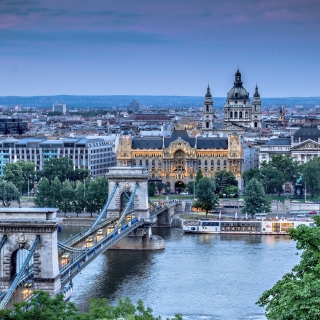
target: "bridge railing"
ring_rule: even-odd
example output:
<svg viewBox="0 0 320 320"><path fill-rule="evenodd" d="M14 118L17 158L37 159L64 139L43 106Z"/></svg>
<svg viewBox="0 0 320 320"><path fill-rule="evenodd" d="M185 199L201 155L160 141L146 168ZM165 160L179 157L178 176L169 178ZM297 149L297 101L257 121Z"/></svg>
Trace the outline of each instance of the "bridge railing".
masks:
<svg viewBox="0 0 320 320"><path fill-rule="evenodd" d="M61 284L64 285L69 281L79 272L94 259L124 237L138 227L144 224L146 222L142 219L134 218L133 220L128 222L115 232L111 233L102 239L91 247L85 250L85 252L77 257L67 265L60 270Z"/></svg>

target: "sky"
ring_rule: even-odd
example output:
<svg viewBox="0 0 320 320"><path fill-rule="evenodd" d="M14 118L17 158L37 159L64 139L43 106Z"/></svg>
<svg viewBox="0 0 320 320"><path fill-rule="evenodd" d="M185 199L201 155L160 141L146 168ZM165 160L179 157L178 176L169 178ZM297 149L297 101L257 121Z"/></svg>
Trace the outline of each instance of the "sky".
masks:
<svg viewBox="0 0 320 320"><path fill-rule="evenodd" d="M72 94L79 95L151 95L204 96L209 82L213 97L224 97L232 87L237 66L242 74L243 84L252 97L256 83L262 97L299 97L320 96L320 0L139 0L0 0L0 96L23 96Z"/></svg>

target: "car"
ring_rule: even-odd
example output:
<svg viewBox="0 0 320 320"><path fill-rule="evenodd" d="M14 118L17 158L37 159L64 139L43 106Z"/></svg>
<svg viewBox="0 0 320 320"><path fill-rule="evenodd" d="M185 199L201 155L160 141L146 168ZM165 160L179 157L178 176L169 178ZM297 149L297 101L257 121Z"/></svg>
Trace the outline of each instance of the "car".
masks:
<svg viewBox="0 0 320 320"><path fill-rule="evenodd" d="M300 213L302 214L297 214L297 217L306 217L306 214L304 214Z"/></svg>
<svg viewBox="0 0 320 320"><path fill-rule="evenodd" d="M103 229L99 229L97 232L97 235L103 235Z"/></svg>
<svg viewBox="0 0 320 320"><path fill-rule="evenodd" d="M297 200L292 200L291 202L296 203L301 202Z"/></svg>
<svg viewBox="0 0 320 320"><path fill-rule="evenodd" d="M33 285L33 280L27 280L24 285L25 288L31 288Z"/></svg>
<svg viewBox="0 0 320 320"><path fill-rule="evenodd" d="M93 236L89 236L86 240L86 242L93 242Z"/></svg>
<svg viewBox="0 0 320 320"><path fill-rule="evenodd" d="M68 259L70 255L68 254L70 253L66 253L66 252L62 254L61 257L63 259Z"/></svg>
<svg viewBox="0 0 320 320"><path fill-rule="evenodd" d="M307 213L312 215L314 214L317 214L317 211L311 211Z"/></svg>
<svg viewBox="0 0 320 320"><path fill-rule="evenodd" d="M189 195L189 193L187 192L181 192L180 195Z"/></svg>

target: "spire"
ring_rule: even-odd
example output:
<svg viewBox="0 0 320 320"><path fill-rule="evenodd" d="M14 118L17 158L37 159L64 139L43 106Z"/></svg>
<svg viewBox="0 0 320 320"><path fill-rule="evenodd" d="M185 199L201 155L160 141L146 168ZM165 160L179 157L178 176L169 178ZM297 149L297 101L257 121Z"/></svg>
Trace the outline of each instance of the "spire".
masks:
<svg viewBox="0 0 320 320"><path fill-rule="evenodd" d="M236 70L235 77L234 86L238 86L238 87L242 86L243 82L241 80L241 74L239 70L239 67L237 67L237 72Z"/></svg>
<svg viewBox="0 0 320 320"><path fill-rule="evenodd" d="M208 82L207 92L205 97L211 98L212 96L210 92L210 89L209 84Z"/></svg>
<svg viewBox="0 0 320 320"><path fill-rule="evenodd" d="M256 98L260 98L260 95L258 91L258 87L257 84L256 84L254 96Z"/></svg>

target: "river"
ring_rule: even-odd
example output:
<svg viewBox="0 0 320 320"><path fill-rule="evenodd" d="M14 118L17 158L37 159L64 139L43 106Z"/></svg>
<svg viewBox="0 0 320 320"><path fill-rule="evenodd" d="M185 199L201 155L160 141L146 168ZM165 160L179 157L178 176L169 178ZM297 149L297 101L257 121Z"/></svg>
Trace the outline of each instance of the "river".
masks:
<svg viewBox="0 0 320 320"><path fill-rule="evenodd" d="M82 311L87 309L90 297L99 298L107 298L110 303L115 303L118 297L129 297L135 304L140 298L149 307L153 309L153 314L162 318L171 317L176 313L182 313L183 319L194 320L200 319L204 320L215 319L219 320L266 319L263 308L258 307L255 303L264 291L272 286L299 261L299 256L295 255L296 250L294 241L290 240L288 236L218 235L206 235L184 234L181 228L164 229L153 229L153 233L161 236L165 239L166 247L163 251L120 251L110 250L101 255L81 272L74 280L74 292L71 299ZM72 227L64 226L60 239L67 237L80 231L80 227Z"/></svg>

